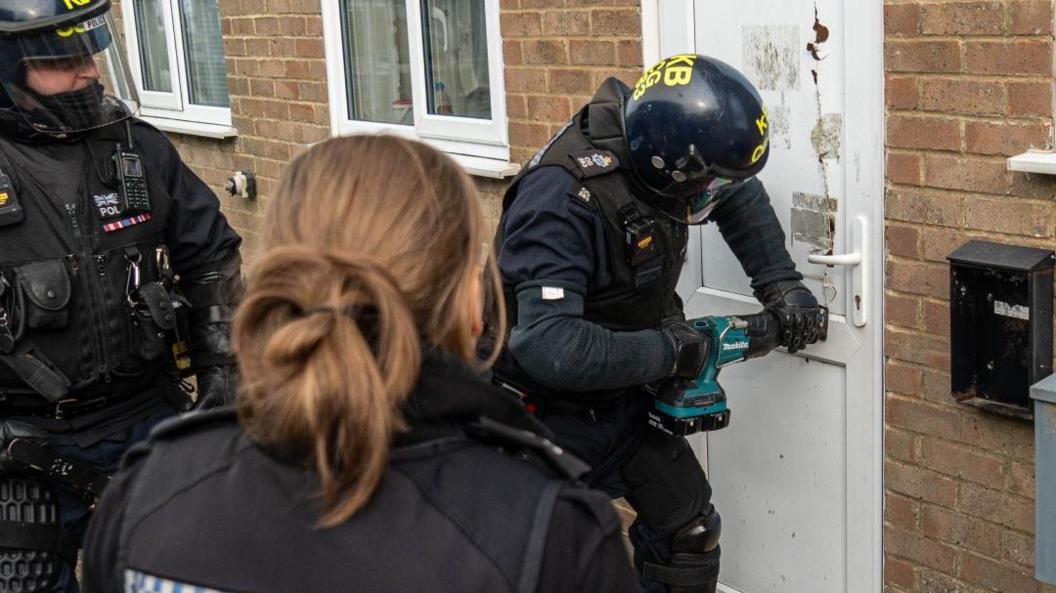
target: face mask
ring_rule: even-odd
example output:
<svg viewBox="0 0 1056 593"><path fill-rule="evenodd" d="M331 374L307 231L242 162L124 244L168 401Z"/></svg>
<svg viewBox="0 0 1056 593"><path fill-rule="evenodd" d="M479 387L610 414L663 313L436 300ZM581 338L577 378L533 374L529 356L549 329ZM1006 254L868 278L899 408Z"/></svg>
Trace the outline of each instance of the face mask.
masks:
<svg viewBox="0 0 1056 593"><path fill-rule="evenodd" d="M56 120L71 131L81 131L97 127L102 123L103 100L105 89L100 83L94 81L83 89L50 95L43 95L30 91L32 96L40 106L39 110L45 119Z"/></svg>

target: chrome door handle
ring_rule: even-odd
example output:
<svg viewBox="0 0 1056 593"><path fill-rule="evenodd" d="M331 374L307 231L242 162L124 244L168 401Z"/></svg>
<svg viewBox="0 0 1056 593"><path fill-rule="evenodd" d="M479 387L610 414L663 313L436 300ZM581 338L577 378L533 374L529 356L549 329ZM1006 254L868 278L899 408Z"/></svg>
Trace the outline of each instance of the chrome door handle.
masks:
<svg viewBox="0 0 1056 593"><path fill-rule="evenodd" d="M849 266L853 268L851 283L852 289L851 318L855 326L864 327L868 320L869 253L868 230L868 222L866 216L857 216L851 226L851 244L855 250L849 253L832 255L822 254L808 254L808 263L829 266Z"/></svg>

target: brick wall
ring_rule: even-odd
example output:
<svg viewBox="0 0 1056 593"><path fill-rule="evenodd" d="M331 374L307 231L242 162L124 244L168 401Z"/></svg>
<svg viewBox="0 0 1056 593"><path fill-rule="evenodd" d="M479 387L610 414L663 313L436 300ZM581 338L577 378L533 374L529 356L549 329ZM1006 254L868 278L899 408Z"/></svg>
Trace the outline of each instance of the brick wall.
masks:
<svg viewBox="0 0 1056 593"><path fill-rule="evenodd" d="M887 124L886 271L886 318L885 587L888 592L1053 592L1033 579L1033 432L1030 424L986 414L954 403L950 396L948 270L944 257L969 238L1055 248L1056 218L1053 201L1056 184L1051 178L1006 172L1005 157L1050 144L1053 109L1053 7L1050 1L984 1L980 2L885 0Z"/></svg>
<svg viewBox="0 0 1056 593"><path fill-rule="evenodd" d="M606 77L617 76L629 84L638 78L642 69L640 0L501 0L501 21L512 159L520 163L528 159L576 110L590 99L594 91Z"/></svg>

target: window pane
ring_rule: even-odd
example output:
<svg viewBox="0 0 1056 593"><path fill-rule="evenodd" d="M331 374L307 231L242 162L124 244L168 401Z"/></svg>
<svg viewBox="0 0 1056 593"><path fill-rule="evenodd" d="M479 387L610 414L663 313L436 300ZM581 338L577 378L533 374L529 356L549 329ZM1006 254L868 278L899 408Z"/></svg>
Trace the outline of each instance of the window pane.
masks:
<svg viewBox="0 0 1056 593"><path fill-rule="evenodd" d="M426 68L429 113L487 119L491 118L487 36L484 0L424 0L422 21L425 28Z"/></svg>
<svg viewBox="0 0 1056 593"><path fill-rule="evenodd" d="M139 52L144 91L172 92L171 75L169 68L169 48L166 37L163 0L136 0L132 3L135 8L135 22L139 44Z"/></svg>
<svg viewBox="0 0 1056 593"><path fill-rule="evenodd" d="M348 87L348 110L350 119L377 122L412 125L414 116L409 58L407 21L404 0L344 0L343 18L346 76Z"/></svg>
<svg viewBox="0 0 1056 593"><path fill-rule="evenodd" d="M218 0L180 0L179 5L181 13L188 85L188 97L191 104L221 107L229 106L226 70L218 5Z"/></svg>

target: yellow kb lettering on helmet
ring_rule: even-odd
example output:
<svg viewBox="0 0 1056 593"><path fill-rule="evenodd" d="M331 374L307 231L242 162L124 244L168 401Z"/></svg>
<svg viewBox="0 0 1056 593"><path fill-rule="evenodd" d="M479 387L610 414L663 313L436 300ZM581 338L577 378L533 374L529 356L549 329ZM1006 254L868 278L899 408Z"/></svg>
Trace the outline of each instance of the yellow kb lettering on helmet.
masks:
<svg viewBox="0 0 1056 593"><path fill-rule="evenodd" d="M94 0L64 0L64 3L68 10L73 10L77 8L85 6L91 3Z"/></svg>
<svg viewBox="0 0 1056 593"><path fill-rule="evenodd" d="M697 56L693 54L682 54L673 56L654 65L645 71L635 84L632 98L637 100L650 88L662 80L666 86L674 86L688 84L692 78L693 64Z"/></svg>

